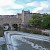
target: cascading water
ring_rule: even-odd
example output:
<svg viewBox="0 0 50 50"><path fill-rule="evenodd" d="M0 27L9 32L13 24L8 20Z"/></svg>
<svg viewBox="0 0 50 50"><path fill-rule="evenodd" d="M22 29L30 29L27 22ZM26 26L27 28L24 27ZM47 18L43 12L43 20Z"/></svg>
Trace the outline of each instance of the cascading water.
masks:
<svg viewBox="0 0 50 50"><path fill-rule="evenodd" d="M7 46L7 49L10 50L50 50L50 37L39 35L32 34L20 32L14 31L8 31L4 33Z"/></svg>

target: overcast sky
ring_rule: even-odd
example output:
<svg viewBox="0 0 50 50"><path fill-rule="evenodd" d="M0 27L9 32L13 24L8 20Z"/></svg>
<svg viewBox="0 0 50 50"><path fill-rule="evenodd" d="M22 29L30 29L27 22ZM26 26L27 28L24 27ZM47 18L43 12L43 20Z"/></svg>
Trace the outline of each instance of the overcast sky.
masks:
<svg viewBox="0 0 50 50"><path fill-rule="evenodd" d="M50 0L0 0L0 15L14 15L21 12L23 10L29 10L34 13L50 13Z"/></svg>

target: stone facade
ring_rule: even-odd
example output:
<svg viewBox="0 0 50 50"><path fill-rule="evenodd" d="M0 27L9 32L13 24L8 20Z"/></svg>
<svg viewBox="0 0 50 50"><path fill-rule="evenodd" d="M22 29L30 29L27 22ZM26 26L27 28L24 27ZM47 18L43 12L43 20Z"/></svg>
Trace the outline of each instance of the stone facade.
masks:
<svg viewBox="0 0 50 50"><path fill-rule="evenodd" d="M15 17L18 15L1 15L0 18L0 25L2 25L8 23L10 25L15 24L19 24L19 22L22 22L17 18Z"/></svg>
<svg viewBox="0 0 50 50"><path fill-rule="evenodd" d="M26 25L28 25L29 21L32 17L33 13L30 13L29 9L28 11L27 11L22 10L22 13L21 14L17 14L19 20L20 19L21 20L21 24Z"/></svg>
<svg viewBox="0 0 50 50"><path fill-rule="evenodd" d="M13 24L17 24L19 27L19 24L24 25L28 25L29 21L32 17L32 14L34 13L30 13L29 9L28 11L26 11L22 10L22 13L17 13L17 15L0 15L0 23L1 27L2 25L7 23L11 26Z"/></svg>

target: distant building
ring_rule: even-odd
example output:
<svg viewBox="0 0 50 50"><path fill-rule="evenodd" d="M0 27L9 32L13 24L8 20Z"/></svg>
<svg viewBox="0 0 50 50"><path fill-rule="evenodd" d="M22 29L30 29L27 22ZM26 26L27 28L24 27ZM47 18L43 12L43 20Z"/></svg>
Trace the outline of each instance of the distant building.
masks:
<svg viewBox="0 0 50 50"><path fill-rule="evenodd" d="M17 14L18 20L19 18L21 20L21 24L26 25L28 25L29 20L32 18L33 13L30 13L29 9L28 11L26 11L22 10L22 13L21 14Z"/></svg>
<svg viewBox="0 0 50 50"><path fill-rule="evenodd" d="M24 26L28 25L29 21L32 17L32 15L35 13L30 13L29 9L28 11L26 11L22 10L22 13L17 13L17 15L0 15L0 25L2 26L4 24L8 24L12 27L13 24L17 24L19 26L20 25L24 25Z"/></svg>

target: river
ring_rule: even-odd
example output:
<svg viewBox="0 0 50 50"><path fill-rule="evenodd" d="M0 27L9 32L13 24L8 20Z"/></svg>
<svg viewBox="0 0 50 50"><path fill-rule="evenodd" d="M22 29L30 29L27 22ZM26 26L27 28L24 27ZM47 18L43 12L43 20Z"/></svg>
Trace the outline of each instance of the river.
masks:
<svg viewBox="0 0 50 50"><path fill-rule="evenodd" d="M7 46L7 50L50 50L50 37L42 35L38 35L34 34L26 33L14 31L8 31L4 33L5 37L5 41Z"/></svg>

